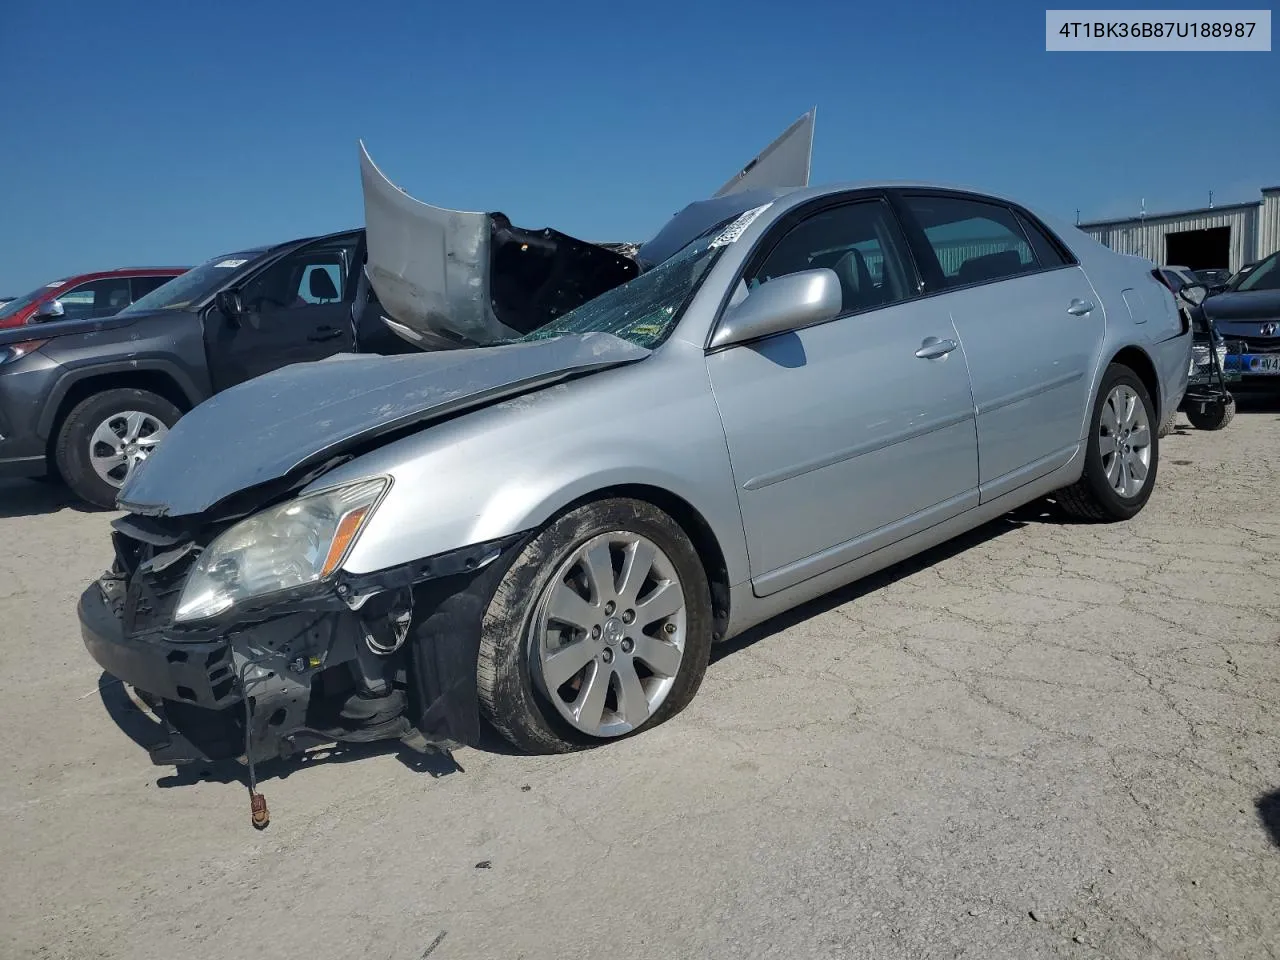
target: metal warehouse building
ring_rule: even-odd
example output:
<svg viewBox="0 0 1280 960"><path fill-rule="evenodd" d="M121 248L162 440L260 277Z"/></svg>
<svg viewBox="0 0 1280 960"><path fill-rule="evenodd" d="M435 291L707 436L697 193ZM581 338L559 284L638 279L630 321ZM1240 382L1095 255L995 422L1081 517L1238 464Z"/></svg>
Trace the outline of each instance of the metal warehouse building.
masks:
<svg viewBox="0 0 1280 960"><path fill-rule="evenodd" d="M1161 265L1178 265L1194 269L1229 269L1234 272L1246 263L1259 260L1280 248L1280 186L1263 188L1261 201L1132 218L1081 223L1079 229L1117 252L1141 256Z"/></svg>

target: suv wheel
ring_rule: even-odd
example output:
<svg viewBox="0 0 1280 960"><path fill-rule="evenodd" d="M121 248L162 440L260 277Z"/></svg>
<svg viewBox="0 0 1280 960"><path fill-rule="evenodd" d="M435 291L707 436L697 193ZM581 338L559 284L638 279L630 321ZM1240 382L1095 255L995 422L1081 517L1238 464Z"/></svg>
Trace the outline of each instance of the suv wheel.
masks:
<svg viewBox="0 0 1280 960"><path fill-rule="evenodd" d="M101 508L112 509L121 488L182 415L177 407L159 395L139 389L120 388L107 390L89 397L74 407L61 426L55 448L56 469L73 492L84 501Z"/></svg>

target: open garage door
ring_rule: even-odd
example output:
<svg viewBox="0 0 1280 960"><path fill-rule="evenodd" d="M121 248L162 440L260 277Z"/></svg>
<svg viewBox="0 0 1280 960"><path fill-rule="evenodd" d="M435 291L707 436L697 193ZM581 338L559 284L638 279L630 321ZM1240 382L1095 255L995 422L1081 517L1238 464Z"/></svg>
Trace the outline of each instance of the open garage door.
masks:
<svg viewBox="0 0 1280 960"><path fill-rule="evenodd" d="M1229 269L1231 227L1207 228L1166 234L1165 239L1166 253L1164 264L1184 266L1192 270L1211 269Z"/></svg>

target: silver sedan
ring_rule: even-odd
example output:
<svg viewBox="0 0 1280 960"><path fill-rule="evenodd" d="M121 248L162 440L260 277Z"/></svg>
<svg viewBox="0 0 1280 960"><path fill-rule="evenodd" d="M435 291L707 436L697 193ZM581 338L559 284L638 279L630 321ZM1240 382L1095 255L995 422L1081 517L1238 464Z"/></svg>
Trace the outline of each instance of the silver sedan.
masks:
<svg viewBox="0 0 1280 960"><path fill-rule="evenodd" d="M1160 448L1153 428L1185 389L1192 337L1151 263L1113 254L1075 230L1005 198L929 185L860 184L737 191L693 207L638 252L627 281L503 343L390 357L346 357L283 369L220 394L185 417L122 494L115 567L81 599L84 640L101 664L145 692L183 739L157 760L208 755L217 739L192 732L220 716L248 725L251 758L286 753L314 741L398 737L422 747L477 742L480 715L524 750L563 751L615 739L669 720L695 697L715 642L1046 495L1085 520L1124 521L1142 510L1156 482ZM370 211L369 277L385 303L402 302L398 326L431 325L479 286L440 275L427 302L407 256L395 263ZM447 236L423 262L446 272L458 263ZM485 300L471 301L477 323L492 321ZM573 248L593 264L614 262Z"/></svg>

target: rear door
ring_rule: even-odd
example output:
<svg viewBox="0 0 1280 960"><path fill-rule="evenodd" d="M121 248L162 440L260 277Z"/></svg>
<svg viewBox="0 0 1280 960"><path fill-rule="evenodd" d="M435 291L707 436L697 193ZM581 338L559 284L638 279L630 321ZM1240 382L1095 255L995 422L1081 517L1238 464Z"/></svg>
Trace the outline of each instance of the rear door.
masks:
<svg viewBox="0 0 1280 960"><path fill-rule="evenodd" d="M970 373L976 412L982 500L990 500L1065 464L1075 452L1091 401L1091 374L1100 356L1104 333L1104 313L1091 284L1068 250L1027 212L990 198L946 192L908 191L894 194L925 277L926 289L948 310L958 332Z"/></svg>
<svg viewBox="0 0 1280 960"><path fill-rule="evenodd" d="M359 232L328 238L295 249L252 276L238 287L245 313L237 318L227 317L211 306L205 322L206 349L214 388L218 391L288 364L318 360L354 348L351 313Z"/></svg>
<svg viewBox="0 0 1280 960"><path fill-rule="evenodd" d="M922 297L894 214L882 197L868 197L800 213L798 221L781 221L765 239L745 277L748 289L783 275L817 267L831 267L842 281L843 313L833 320L711 353L707 359L711 383L720 410L741 506L755 592L767 595L829 570L956 514L977 503L977 448L968 376L945 304Z"/></svg>

